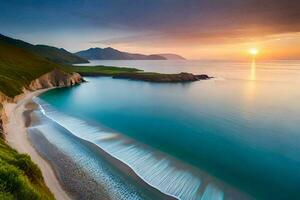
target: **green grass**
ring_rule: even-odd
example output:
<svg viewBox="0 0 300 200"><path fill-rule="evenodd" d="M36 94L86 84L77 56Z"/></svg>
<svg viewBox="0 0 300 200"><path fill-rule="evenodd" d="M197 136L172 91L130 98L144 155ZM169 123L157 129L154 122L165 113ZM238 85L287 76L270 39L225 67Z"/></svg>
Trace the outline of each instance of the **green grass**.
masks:
<svg viewBox="0 0 300 200"><path fill-rule="evenodd" d="M143 71L135 68L118 67L110 66L67 66L62 68L68 71L72 71L77 72L83 75L91 73L94 74L105 75L109 76L118 74L123 73L134 73Z"/></svg>
<svg viewBox="0 0 300 200"><path fill-rule="evenodd" d="M33 163L28 155L20 154L11 148L0 138L0 199L7 200L13 199L32 200L51 200L55 198L44 183L42 175L37 165Z"/></svg>
<svg viewBox="0 0 300 200"><path fill-rule="evenodd" d="M41 57L35 55L27 51L6 43L0 40L0 91L9 97L13 97L21 93L24 86L28 86L31 81L48 72L49 72L55 68L58 68L59 66Z"/></svg>

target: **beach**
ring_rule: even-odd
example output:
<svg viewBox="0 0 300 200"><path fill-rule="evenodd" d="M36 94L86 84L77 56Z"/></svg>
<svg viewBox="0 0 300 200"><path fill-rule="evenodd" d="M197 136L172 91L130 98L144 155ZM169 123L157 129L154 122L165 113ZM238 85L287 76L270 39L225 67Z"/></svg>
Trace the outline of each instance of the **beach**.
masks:
<svg viewBox="0 0 300 200"><path fill-rule="evenodd" d="M121 162L117 161L104 152L99 153L105 158L96 162L96 168L102 169L103 167L107 171L105 176L98 178L96 173L93 177L83 169L81 163L77 163L72 156L66 154L57 147L51 143L38 127L43 127L47 129L50 122L48 120L47 125L43 124L45 119L34 112L39 110L38 106L32 99L49 90L50 89L44 89L24 94L18 97L17 103L5 103L3 107L6 118L4 125L4 129L6 142L20 153L28 154L31 158L33 162L37 164L43 175L46 184L54 195L56 199L62 200L77 199L100 199L123 199L127 196L133 199L149 199L150 196L161 199L176 199L162 193L158 190L148 185L142 180L127 166ZM104 181L106 177L111 177L111 171L118 174L121 171L130 176L132 180L128 188L124 185L120 195L112 188L107 187L108 183ZM147 188L141 193L132 188L133 181ZM73 148L80 148L82 145L76 137L67 139L73 143ZM115 187L120 187L123 181L121 177L121 180L115 182ZM97 152L93 154L94 159L99 156ZM116 167L111 167L110 163L114 163ZM87 144L92 146L91 149L95 148L93 144ZM89 157L84 163L89 163ZM86 141L82 143L90 143ZM55 130L50 129L50 132ZM62 129L60 132L64 132Z"/></svg>
<svg viewBox="0 0 300 200"><path fill-rule="evenodd" d="M41 156L45 158L51 165L55 171L60 182L72 196L72 198L77 199L102 199L173 199L177 199L160 191L143 180L139 175L134 172L132 168L103 150L93 143L78 136L71 131L57 123L56 120L45 114L44 105L42 106L39 97L33 101L40 107L31 113L32 122L28 130L28 137L31 143Z"/></svg>
<svg viewBox="0 0 300 200"><path fill-rule="evenodd" d="M29 124L30 116L29 118L28 114L23 114L29 111L32 106L25 106L32 102L32 98L48 90L49 89L44 89L24 94L16 103L5 103L3 106L6 117L4 127L5 137L7 142L11 147L15 149L20 153L28 154L31 157L32 161L38 165L43 175L46 184L54 195L56 199L65 200L71 199L59 182L54 171L49 163L41 157L37 151L33 147L28 139L27 134L27 127L25 126Z"/></svg>

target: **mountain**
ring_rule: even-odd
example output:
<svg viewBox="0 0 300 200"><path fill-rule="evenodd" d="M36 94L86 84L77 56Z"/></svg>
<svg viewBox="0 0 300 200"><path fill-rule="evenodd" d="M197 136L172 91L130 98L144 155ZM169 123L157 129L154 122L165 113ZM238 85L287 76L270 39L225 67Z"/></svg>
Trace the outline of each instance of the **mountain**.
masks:
<svg viewBox="0 0 300 200"><path fill-rule="evenodd" d="M33 45L24 41L11 38L0 34L0 40L12 45L16 47L24 49L34 54L38 55L47 59L50 61L61 64L67 64L84 63L88 63L89 61L85 59L73 54L69 52L64 49L45 45Z"/></svg>
<svg viewBox="0 0 300 200"><path fill-rule="evenodd" d="M164 57L168 60L187 60L185 58L179 55L175 54L155 54L163 57Z"/></svg>
<svg viewBox="0 0 300 200"><path fill-rule="evenodd" d="M1 36L0 39L0 105L2 99L6 97L13 97L23 92L23 88L31 89L31 90L55 86L71 85L74 81L75 74L68 73L64 72L59 64L52 62L46 58L35 54L29 51L25 48L19 47L24 44L26 47L35 46L28 43L22 41L9 38ZM41 77L44 79L39 79Z"/></svg>
<svg viewBox="0 0 300 200"><path fill-rule="evenodd" d="M76 53L75 54L86 59L91 60L138 60L166 60L166 58L162 56L158 55L150 55L136 54L125 52L123 52L109 47L107 48L91 48L86 50L80 51Z"/></svg>

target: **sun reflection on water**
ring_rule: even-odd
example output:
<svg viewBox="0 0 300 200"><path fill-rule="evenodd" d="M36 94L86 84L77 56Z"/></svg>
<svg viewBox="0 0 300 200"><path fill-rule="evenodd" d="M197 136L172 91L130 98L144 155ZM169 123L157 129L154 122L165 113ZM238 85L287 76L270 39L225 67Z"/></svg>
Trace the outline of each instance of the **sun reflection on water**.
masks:
<svg viewBox="0 0 300 200"><path fill-rule="evenodd" d="M256 62L254 57L251 64L251 68L250 79L251 81L255 81L256 79Z"/></svg>
<svg viewBox="0 0 300 200"><path fill-rule="evenodd" d="M256 94L256 89L257 91L256 84L256 78L257 80L256 73L256 62L255 58L253 58L251 63L250 68L249 76L248 80L245 85L245 103L247 107L252 105L253 102L255 98Z"/></svg>

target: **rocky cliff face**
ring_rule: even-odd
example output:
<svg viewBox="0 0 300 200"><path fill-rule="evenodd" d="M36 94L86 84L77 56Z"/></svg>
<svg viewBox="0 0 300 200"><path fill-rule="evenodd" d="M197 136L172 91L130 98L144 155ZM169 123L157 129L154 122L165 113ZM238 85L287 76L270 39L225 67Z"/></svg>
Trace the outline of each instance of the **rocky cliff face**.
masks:
<svg viewBox="0 0 300 200"><path fill-rule="evenodd" d="M5 119L5 114L2 110L2 104L6 102L10 102L11 103L15 102L22 97L25 93L36 90L41 89L57 87L67 87L75 85L83 82L84 81L82 77L77 73L67 73L61 70L57 69L54 70L32 81L29 85L29 86L23 88L23 90L24 94L21 94L13 98L9 97L4 94L0 92L0 137L3 136L3 127L2 129L3 122L4 117Z"/></svg>
<svg viewBox="0 0 300 200"><path fill-rule="evenodd" d="M3 136L3 123L0 117L0 138L4 137Z"/></svg>
<svg viewBox="0 0 300 200"><path fill-rule="evenodd" d="M32 91L40 89L55 87L67 87L75 85L80 83L84 81L83 80L81 76L77 73L67 73L62 71L58 69L56 69L46 74L31 82L28 88L25 89L28 90L28 89Z"/></svg>

